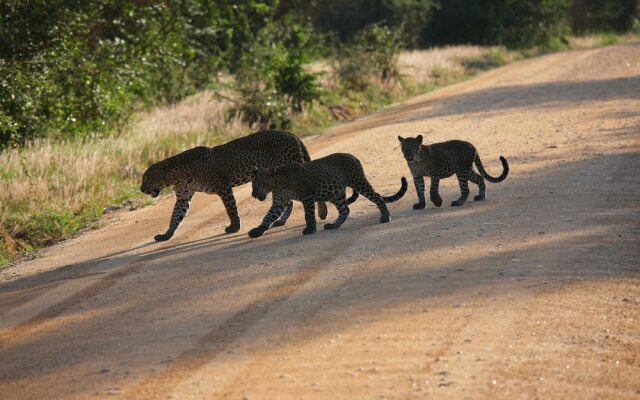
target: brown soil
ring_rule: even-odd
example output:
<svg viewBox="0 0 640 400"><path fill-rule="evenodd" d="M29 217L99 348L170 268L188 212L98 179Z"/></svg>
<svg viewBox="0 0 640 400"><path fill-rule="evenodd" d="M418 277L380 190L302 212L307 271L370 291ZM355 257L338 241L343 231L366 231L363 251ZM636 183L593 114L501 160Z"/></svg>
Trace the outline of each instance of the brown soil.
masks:
<svg viewBox="0 0 640 400"><path fill-rule="evenodd" d="M51 248L40 258L3 270L0 286L0 391L2 399L115 398L332 399L493 398L631 399L640 397L640 45L626 45L544 56L509 65L466 82L411 99L401 105L339 127L307 141L315 157L342 150L359 156L373 185L382 193L396 192L401 175L410 177L395 136L423 134L430 143L458 137L475 143L490 174L500 174L499 154L508 158L512 170L502 184L487 184L488 200L453 208L447 205L459 195L456 179L442 181L443 207L412 211L416 196L413 187L401 201L390 205L392 223L379 225L377 209L363 197L353 205L350 218L341 229L302 237L303 215L298 204L289 223L254 241L245 235L249 228L257 225L270 205L251 198L249 184L236 191L244 227L239 234L223 235L227 219L218 197L197 195L190 215L171 242L154 243L151 238L167 226L173 199L165 196L153 207L113 216L105 227Z"/></svg>

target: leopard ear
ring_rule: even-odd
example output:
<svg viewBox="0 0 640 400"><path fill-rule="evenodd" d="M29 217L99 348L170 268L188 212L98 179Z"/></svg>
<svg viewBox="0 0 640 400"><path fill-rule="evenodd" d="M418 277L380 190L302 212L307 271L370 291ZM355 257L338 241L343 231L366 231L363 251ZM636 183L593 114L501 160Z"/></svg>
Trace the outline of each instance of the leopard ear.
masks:
<svg viewBox="0 0 640 400"><path fill-rule="evenodd" d="M423 137L422 135L418 135L416 138L421 145L423 141Z"/></svg>
<svg viewBox="0 0 640 400"><path fill-rule="evenodd" d="M401 136L398 136L398 140L401 142L405 139Z"/></svg>

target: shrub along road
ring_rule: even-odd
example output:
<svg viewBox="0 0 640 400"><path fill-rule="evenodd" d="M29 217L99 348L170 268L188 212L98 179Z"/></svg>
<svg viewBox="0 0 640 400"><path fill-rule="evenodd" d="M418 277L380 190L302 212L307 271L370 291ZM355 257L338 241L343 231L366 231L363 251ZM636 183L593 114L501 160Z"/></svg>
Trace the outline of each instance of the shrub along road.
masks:
<svg viewBox="0 0 640 400"><path fill-rule="evenodd" d="M517 396L551 398L636 398L640 393L640 184L640 45L625 45L592 50L552 54L509 65L466 82L411 99L401 105L339 127L307 141L314 157L345 150L359 156L374 187L383 194L397 191L401 175L410 177L395 136L423 134L429 143L455 138L474 142L489 173L500 174L499 155L507 156L512 170L501 184L487 184L487 200L453 208L447 205L459 195L455 178L440 182L444 207L412 211L416 196L412 187L402 201L390 205L392 223L379 225L377 208L361 197L342 229L302 237L303 215L298 204L288 224L252 241L245 233L258 224L270 204L251 199L249 184L236 190L243 226L239 234L223 235L227 220L220 199L198 193L189 216L171 242L153 243L152 235L165 230L173 203L171 195L161 198L157 205L111 217L107 226L48 249L42 257L4 270L0 287L0 391L4 398L92 398L111 395L122 398L344 398L512 398Z"/></svg>

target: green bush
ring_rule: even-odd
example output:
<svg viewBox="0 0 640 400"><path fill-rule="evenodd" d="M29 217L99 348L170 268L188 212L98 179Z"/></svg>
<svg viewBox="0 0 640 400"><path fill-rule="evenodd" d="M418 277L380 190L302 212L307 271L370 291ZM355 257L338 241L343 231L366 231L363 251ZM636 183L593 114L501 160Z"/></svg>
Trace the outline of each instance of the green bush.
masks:
<svg viewBox="0 0 640 400"><path fill-rule="evenodd" d="M292 113L300 112L320 98L321 93L316 74L308 71L305 67L318 53L317 41L310 27L300 23L290 16L284 23L269 23L261 30L244 50L238 60L235 72L235 81L232 87L238 98L235 107L230 110L231 116L240 115L246 123L263 128L279 128L286 129L290 127Z"/></svg>
<svg viewBox="0 0 640 400"><path fill-rule="evenodd" d="M483 52L480 56L468 57L461 59L461 63L468 71L472 72L484 71L504 65L508 62L507 52L504 47L492 47Z"/></svg>
<svg viewBox="0 0 640 400"><path fill-rule="evenodd" d="M350 41L345 44L339 44L335 53L334 68L342 86L346 89L353 90L362 90L371 84L380 82L384 85L400 80L397 64L397 59L402 48L402 26L394 29L387 26L379 25L371 25L362 30Z"/></svg>
<svg viewBox="0 0 640 400"><path fill-rule="evenodd" d="M614 45L619 43L619 39L616 35L609 33L603 33L605 34L600 34L598 38L598 44L599 46L603 46Z"/></svg>
<svg viewBox="0 0 640 400"><path fill-rule="evenodd" d="M89 2L67 0L3 2L0 8L0 146L15 145L43 136L63 137L92 136L103 134L123 126L139 101L175 100L189 92L191 87L183 78L188 54L182 46L184 40L183 23L175 18L179 10L173 9L164 2L152 2L147 5L140 5L134 0L116 2L105 0Z"/></svg>
<svg viewBox="0 0 640 400"><path fill-rule="evenodd" d="M239 35L221 29L235 24L226 18L223 12L236 6L230 2L183 0L178 2L123 0L98 0L89 2L78 0L21 0L0 3L0 148L9 145L19 145L39 137L53 137L66 138L104 135L122 128L135 110L141 106L163 102L173 102L206 86L226 59L230 35Z"/></svg>

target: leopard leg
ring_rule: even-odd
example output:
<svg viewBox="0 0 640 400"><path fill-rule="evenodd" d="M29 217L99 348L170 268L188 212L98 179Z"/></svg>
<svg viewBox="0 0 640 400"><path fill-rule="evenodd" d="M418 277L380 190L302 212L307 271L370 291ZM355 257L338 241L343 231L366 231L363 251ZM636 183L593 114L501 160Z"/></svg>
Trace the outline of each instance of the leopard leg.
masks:
<svg viewBox="0 0 640 400"><path fill-rule="evenodd" d="M257 227L250 230L248 234L250 238L256 238L262 236L276 220L282 216L285 209L285 205L284 207L283 204L287 204L287 208L291 209L292 201L280 201L274 197L271 208L270 209L263 219L262 223Z"/></svg>
<svg viewBox="0 0 640 400"><path fill-rule="evenodd" d="M155 235L154 239L157 241L165 241L171 238L188 212L190 201L194 193L192 191L185 189L179 189L175 191L176 195L176 201L168 230L164 233Z"/></svg>
<svg viewBox="0 0 640 400"><path fill-rule="evenodd" d="M462 206L466 201L468 197L469 193L468 184L469 176L468 174L458 173L456 175L458 179L459 185L461 190L461 194L459 199L452 201L451 206L453 207Z"/></svg>
<svg viewBox="0 0 640 400"><path fill-rule="evenodd" d="M276 227L285 225L293 209L293 201L289 201L286 207L282 213L278 220L277 220L273 223L273 227Z"/></svg>
<svg viewBox="0 0 640 400"><path fill-rule="evenodd" d="M338 218L332 223L328 223L324 225L324 229L336 229L340 227L346 220L349 214L349 210L345 192L343 191L342 193L338 194L332 202L336 207L339 213Z"/></svg>
<svg viewBox="0 0 640 400"><path fill-rule="evenodd" d="M318 204L318 215L321 220L325 220L326 219L328 214L328 210L326 204L327 203L321 202L319 203Z"/></svg>
<svg viewBox="0 0 640 400"><path fill-rule="evenodd" d="M305 213L305 220L307 225L303 231L304 235L312 234L316 233L315 206L315 203L311 199L302 200Z"/></svg>
<svg viewBox="0 0 640 400"><path fill-rule="evenodd" d="M418 202L413 205L413 210L424 209L426 206L426 202L424 194L425 186L424 180L423 176L413 176L414 183L416 190L418 198Z"/></svg>
<svg viewBox="0 0 640 400"><path fill-rule="evenodd" d="M220 195L230 220L231 224L225 228L225 233L234 233L240 231L240 219L239 217L235 199L232 190L232 186L228 185L225 189Z"/></svg>
<svg viewBox="0 0 640 400"><path fill-rule="evenodd" d="M387 206L382 197L376 192L374 190L367 180L358 184L354 189L368 199L374 203L378 208L381 214L380 221L381 223L385 223L390 221L390 214L388 210Z"/></svg>
<svg viewBox="0 0 640 400"><path fill-rule="evenodd" d="M431 179L430 192L430 199L433 204L437 207L440 207L442 204L442 199L440 195L439 194L439 178L432 177Z"/></svg>
<svg viewBox="0 0 640 400"><path fill-rule="evenodd" d="M485 182L483 178L478 174L473 171L472 170L469 180L479 186L479 194L474 197L474 201L480 201L485 199Z"/></svg>

